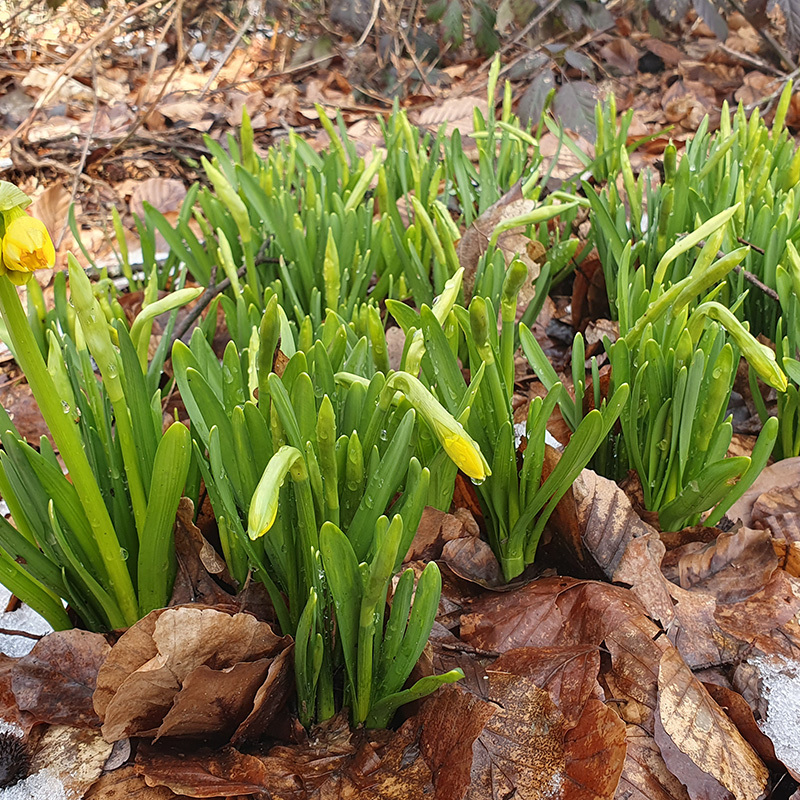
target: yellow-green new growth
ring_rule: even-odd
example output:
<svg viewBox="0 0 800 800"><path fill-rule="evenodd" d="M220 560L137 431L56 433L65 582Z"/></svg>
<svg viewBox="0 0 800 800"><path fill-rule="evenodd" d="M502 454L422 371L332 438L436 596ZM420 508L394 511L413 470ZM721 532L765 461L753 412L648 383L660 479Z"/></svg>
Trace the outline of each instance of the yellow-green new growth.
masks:
<svg viewBox="0 0 800 800"><path fill-rule="evenodd" d="M277 515L280 491L286 477L294 468L305 474L305 469L302 453L293 447L284 444L270 460L264 470L252 498L248 518L248 535L251 540L255 540L268 532L275 522Z"/></svg>

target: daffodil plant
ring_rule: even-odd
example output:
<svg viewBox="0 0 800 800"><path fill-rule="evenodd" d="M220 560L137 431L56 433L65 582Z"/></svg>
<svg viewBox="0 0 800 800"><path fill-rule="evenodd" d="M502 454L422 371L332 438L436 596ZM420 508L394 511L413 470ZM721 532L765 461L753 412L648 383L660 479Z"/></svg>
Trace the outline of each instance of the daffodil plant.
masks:
<svg viewBox="0 0 800 800"><path fill-rule="evenodd" d="M459 464L464 472L473 479L482 508L490 542L508 581L519 575L534 558L543 529L555 507L612 428L628 396L628 386L620 387L608 404L587 414L551 471L544 479L546 424L562 391L560 383L553 386L545 399L538 398L531 403L525 431L520 469L511 402L514 388L514 356L516 349L516 316L518 295L529 274L524 263L516 259L507 270L500 294L500 332L497 325L498 316L490 298L475 296L467 309L454 303L460 287L458 274L432 308L423 305L418 313L390 301L387 305L407 334L403 368L414 374L421 370L422 379L435 390L444 407L461 422L488 462L482 460ZM470 368L470 384L465 381L459 360L463 352L463 363Z"/></svg>
<svg viewBox="0 0 800 800"><path fill-rule="evenodd" d="M159 397L146 394L144 371L134 342L139 333L117 320L112 327L92 289L88 277L74 259L70 259L70 285L75 314L71 321L74 338L54 325L45 331L45 356L17 295L16 286L27 283L36 269L54 266L54 248L43 224L24 213L28 198L9 183L0 183L0 203L3 273L0 277L0 314L4 323L3 334L28 382L68 473L64 476L50 441L44 437L36 449L23 440L6 413L1 413L0 493L11 511L14 524L0 520L0 579L58 629L72 626L61 601L65 599L88 627L97 630L125 627L168 600L174 574L173 527L177 506L188 475L191 453L188 429L176 423L163 434ZM96 379L92 359L100 370L101 384ZM190 298L172 298L172 308Z"/></svg>
<svg viewBox="0 0 800 800"><path fill-rule="evenodd" d="M205 483L215 511L223 550L235 579L244 584L250 569L267 587L283 630L296 636L296 678L300 716L305 724L330 717L340 702L350 707L354 723L384 727L400 705L434 690L439 684L459 678L459 672L424 679L408 689L402 688L427 641L438 605L440 578L435 562L428 565L415 585L412 569L401 575L388 621L383 618L389 585L408 551L428 496L431 470L415 456L422 431L436 440L443 457L479 476L489 471L475 442L429 391L412 375L380 372L368 354L367 335L345 356L348 329L331 312L334 332L327 345L325 327L307 349L297 351L274 295L250 348L240 357L231 344L220 364L199 331L188 346L176 341L173 353L175 375L192 422ZM282 369L274 371L278 342L293 353ZM334 368L334 364L368 372L372 377Z"/></svg>
<svg viewBox="0 0 800 800"><path fill-rule="evenodd" d="M690 234L667 252L651 282L647 280L644 266L631 270L631 243L623 249L617 281L620 337L604 343L611 363L611 387L632 386L631 393L620 414L621 432L608 450L616 455L615 471L633 469L639 474L647 509L658 512L662 529L676 530L699 523L717 524L734 501L743 494L767 462L776 440L779 420L767 418L750 457L726 457L734 433L727 409L741 355L764 382L784 393L788 382L771 349L757 341L729 308L712 299L719 292L728 273L747 255L745 246L717 257L735 207L704 223L701 235ZM539 378L550 387L558 378L529 330L522 328L522 347ZM661 284L671 261L692 250L701 240L705 241L687 276L673 285ZM575 401L565 394L561 399L563 417L574 427L581 421L584 389L582 371L574 373ZM593 383L595 403L601 398L596 370ZM578 335L574 343L582 363L582 340Z"/></svg>

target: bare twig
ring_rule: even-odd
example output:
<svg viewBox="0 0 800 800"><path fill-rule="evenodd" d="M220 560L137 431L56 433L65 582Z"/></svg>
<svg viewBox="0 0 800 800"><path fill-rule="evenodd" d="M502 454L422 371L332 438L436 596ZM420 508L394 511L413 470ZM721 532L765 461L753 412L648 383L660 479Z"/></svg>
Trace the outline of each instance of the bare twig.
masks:
<svg viewBox="0 0 800 800"><path fill-rule="evenodd" d="M761 281L757 276L743 268L741 265L733 266L733 271L743 276L745 280L760 290L764 295L779 303L780 299L776 291L772 289ZM760 248L756 247L747 242L744 239L738 238L739 243L746 245L757 252L762 254L765 252ZM721 258L729 255L720 249L717 254L717 258ZM701 240L696 247L702 247L706 244L705 240Z"/></svg>
<svg viewBox="0 0 800 800"><path fill-rule="evenodd" d="M97 75L96 60L93 53L92 62L92 77L94 90L93 95L93 111L89 131L84 141L78 166L77 166L72 184L69 206L73 206L88 155L90 145L92 141L99 109L99 105L97 91ZM55 243L56 250L60 247L68 228L69 220L68 215L64 220Z"/></svg>
<svg viewBox="0 0 800 800"><path fill-rule="evenodd" d="M381 0L374 0L371 15L368 24L357 42L356 41L355 48L358 49L363 45L372 29L377 19L381 3Z"/></svg>
<svg viewBox="0 0 800 800"><path fill-rule="evenodd" d="M200 94L198 99L202 99L206 94L216 79L225 63L226 63L243 37L255 20L253 13L248 15L228 45L224 53L216 65L204 87Z"/></svg>
<svg viewBox="0 0 800 800"><path fill-rule="evenodd" d="M427 75L422 66L417 56L416 52L412 47L402 27L398 27L398 31L404 44L426 90L433 96L436 94L430 85L427 79Z"/></svg>
<svg viewBox="0 0 800 800"><path fill-rule="evenodd" d="M37 634L22 630L0 628L0 635L13 636L18 636L31 639L38 640L42 639L47 634Z"/></svg>
<svg viewBox="0 0 800 800"><path fill-rule="evenodd" d="M165 94L166 90L177 71L185 61L186 55L186 50L183 43L183 34L181 22L181 16L184 0L177 0L170 17L165 25L153 51L148 79L148 85L152 82L156 67L159 48L172 24L176 22L177 32L178 53L174 64L170 73L164 81L158 94L143 114L139 114L128 132L105 153L98 161L104 161L117 152L134 136L141 126L145 124Z"/></svg>
<svg viewBox="0 0 800 800"><path fill-rule="evenodd" d="M784 73L773 65L762 59L751 54L738 51L728 46L724 43L718 43L719 49L736 59L750 66L754 66L758 69L771 72L776 75L782 76Z"/></svg>
<svg viewBox="0 0 800 800"><path fill-rule="evenodd" d="M502 55L514 46L526 36L537 25L561 3L561 0L551 0L551 2L529 21L525 27L501 47L498 55ZM491 65L491 60L487 59L481 67L479 71L486 71Z"/></svg>
<svg viewBox="0 0 800 800"><path fill-rule="evenodd" d="M775 39L772 35L762 28L750 23L752 27L756 32L791 70L796 70L798 66L793 59ZM729 0L731 6L746 19L749 19L746 10L739 0Z"/></svg>

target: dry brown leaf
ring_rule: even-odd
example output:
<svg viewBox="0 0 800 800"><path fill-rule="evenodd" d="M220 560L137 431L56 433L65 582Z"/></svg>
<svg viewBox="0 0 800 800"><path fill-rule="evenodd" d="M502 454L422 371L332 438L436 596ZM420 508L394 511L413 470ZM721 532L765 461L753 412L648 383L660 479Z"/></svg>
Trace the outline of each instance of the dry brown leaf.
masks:
<svg viewBox="0 0 800 800"><path fill-rule="evenodd" d="M763 761L773 767L779 768L781 764L777 760L773 743L760 729L755 719L751 708L740 694L725 686L704 682L703 684L709 694L731 720L745 739Z"/></svg>
<svg viewBox="0 0 800 800"><path fill-rule="evenodd" d="M55 269L66 269L68 252L76 250L77 244L68 225L68 215L72 200L71 192L60 182L51 185L34 199L29 209L29 213L43 222L47 228L56 247L56 254ZM81 211L80 206L76 205L75 210L76 219L81 219Z"/></svg>
<svg viewBox="0 0 800 800"><path fill-rule="evenodd" d="M111 649L103 635L74 629L51 633L37 642L29 654L21 658L12 668L12 689L20 708L33 714L38 721L82 727L98 728L100 724L92 699L96 684L98 671Z"/></svg>
<svg viewBox="0 0 800 800"><path fill-rule="evenodd" d="M475 535L472 531L466 531L464 522L455 516L431 507L425 507L420 523L405 560L407 561L422 560L428 561L440 558L444 545L452 540Z"/></svg>
<svg viewBox="0 0 800 800"><path fill-rule="evenodd" d="M178 568L170 605L180 605L193 602L233 611L238 610L235 599L218 584L211 575L216 576L228 586L234 586L235 582L230 575L223 559L219 556L194 523L194 505L190 499L183 497L180 502L177 513L174 537Z"/></svg>
<svg viewBox="0 0 800 800"><path fill-rule="evenodd" d="M27 71L21 82L22 86L45 90L49 90L53 87L57 87L50 101L58 99L70 102L79 101L91 105L95 98L93 90L74 78L70 78L60 74L56 69L40 66L34 66Z"/></svg>
<svg viewBox="0 0 800 800"><path fill-rule="evenodd" d="M570 708L570 701L577 701L578 709L571 708L576 717L571 724L553 701L551 693L537 684L544 676L534 651L525 649L508 652L488 670L490 699L500 706L488 721L476 744L468 800L513 796L525 800L544 798L561 798L571 800L613 797L623 765L625 753L625 728L618 716L598 699L585 697L582 707L579 702L585 688L584 670L577 668L581 678L576 684L565 683L557 679L562 708ZM564 667L563 651L556 660ZM590 674L596 663L589 667Z"/></svg>
<svg viewBox="0 0 800 800"><path fill-rule="evenodd" d="M12 670L19 659L0 654L0 719L5 720L8 724L17 726L27 735L37 722L35 716L20 709L11 688Z"/></svg>
<svg viewBox="0 0 800 800"><path fill-rule="evenodd" d="M474 109L479 109L485 120L488 116L489 110L485 94L460 97L451 97L441 102L423 109L417 115L411 114L410 118L418 127L427 128L435 132L445 123L446 136L450 137L455 130L459 130L463 137L470 133L474 130Z"/></svg>
<svg viewBox="0 0 800 800"><path fill-rule="evenodd" d="M489 588L501 586L504 582L500 565L493 551L487 542L477 537L470 536L458 538L445 543L441 554L441 561L449 567L459 577L476 584Z"/></svg>
<svg viewBox="0 0 800 800"><path fill-rule="evenodd" d="M142 776L136 774L134 766L130 765L102 775L94 784L84 796L84 800L185 800L186 795L177 795L166 787L149 787Z"/></svg>
<svg viewBox="0 0 800 800"><path fill-rule="evenodd" d="M590 470L583 470L573 484L576 512L575 530L579 538L574 538L571 543L573 551L585 565L588 561L587 552L609 579L614 576L630 542L637 537L652 536L656 531L635 513L628 498L615 482L598 475Z"/></svg>
<svg viewBox="0 0 800 800"><path fill-rule="evenodd" d="M626 739L626 758L616 796L620 800L689 800L689 796L683 784L668 770L660 750L653 737L637 725L628 725Z"/></svg>
<svg viewBox="0 0 800 800"><path fill-rule="evenodd" d="M607 635L627 619L644 615L644 610L629 590L601 583L564 578L543 578L505 594L486 594L471 603L461 621L461 639L481 650L503 652L520 647L555 646L582 644L600 644Z"/></svg>
<svg viewBox="0 0 800 800"><path fill-rule="evenodd" d="M634 75L638 70L638 63L640 56L636 48L632 45L628 39L620 37L611 40L608 44L603 46L600 50L600 54L602 58L625 75Z"/></svg>
<svg viewBox="0 0 800 800"><path fill-rule="evenodd" d="M254 756L242 754L229 746L218 751L196 750L188 752L166 750L161 747L141 745L136 758L136 772L143 775L147 785L151 787L166 787L175 793L195 798L212 798L233 795L261 795L269 786L269 770L262 760Z"/></svg>
<svg viewBox="0 0 800 800"><path fill-rule="evenodd" d="M492 233L498 224L530 212L535 206L534 201L523 198L520 181L496 202L482 213L465 232L458 244L457 251L459 261L464 269L463 281L466 298L471 296L479 259L486 250ZM518 256L528 266L528 277L520 293L519 303L527 305L533 296L533 282L539 274L540 265L528 254L529 239L524 235L522 227L503 232L498 238L498 246L503 252L507 265Z"/></svg>
<svg viewBox="0 0 800 800"><path fill-rule="evenodd" d="M753 511L755 503L762 495L767 493L779 495L786 491L791 494L794 487L800 484L800 457L792 457L765 467L753 483L744 494L729 510L726 516L734 522L739 521L747 527L754 527Z"/></svg>
<svg viewBox="0 0 800 800"><path fill-rule="evenodd" d="M495 707L456 686L447 686L427 700L419 714L409 720L397 731L350 731L345 712L315 728L308 740L298 746L275 746L263 757L247 756L229 747L221 751L182 752L166 747L142 746L137 755L136 769L150 786L167 786L192 797L210 797L219 794L259 795L284 800L322 800L326 798L347 798L353 800L461 800L469 782L474 742Z"/></svg>
<svg viewBox="0 0 800 800"><path fill-rule="evenodd" d="M679 580L683 588L704 590L716 597L720 602L735 603L761 590L778 567L778 560L771 543L771 537L768 532L743 528L737 531L722 533L712 542L705 545L698 543L686 546L678 562Z"/></svg>
<svg viewBox="0 0 800 800"><path fill-rule="evenodd" d="M149 178L137 184L129 200L130 212L144 218L144 206L145 202L163 214L179 211L187 193L183 182L175 179L155 178Z"/></svg>
<svg viewBox="0 0 800 800"><path fill-rule="evenodd" d="M731 721L718 706L683 661L677 651L672 649L665 651L660 664L658 683L658 708L655 736L669 769L686 785L692 800L726 800L731 796L737 800L758 800L764 792L769 774L762 762Z"/></svg>
<svg viewBox="0 0 800 800"><path fill-rule="evenodd" d="M270 688L269 702L274 703L273 712L277 712L287 700L286 681L273 672L270 678L269 667L276 656L291 646L290 637L276 637L269 625L248 614L229 614L214 608L185 606L152 612L123 635L112 650L98 677L95 707L103 722L103 734L111 742L133 735L148 736L203 736L207 738L228 739L247 718L252 719L246 729L250 735L255 733L254 719L270 721L269 713L252 717L256 696L262 705L268 700L257 692L267 683ZM289 670L289 661L280 661L281 669Z"/></svg>
<svg viewBox="0 0 800 800"><path fill-rule="evenodd" d="M548 132L541 137L539 144L540 154L543 158L542 171L550 171L549 188L557 188L556 184L569 180L581 174L585 171L584 163L553 134ZM595 154L594 145L582 136L567 132L577 147L592 160Z"/></svg>

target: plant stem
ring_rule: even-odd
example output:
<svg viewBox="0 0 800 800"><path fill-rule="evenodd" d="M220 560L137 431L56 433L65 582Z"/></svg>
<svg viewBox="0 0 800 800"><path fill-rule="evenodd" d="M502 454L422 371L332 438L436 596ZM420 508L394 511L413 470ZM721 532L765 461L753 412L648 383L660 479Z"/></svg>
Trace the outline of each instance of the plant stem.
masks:
<svg viewBox="0 0 800 800"><path fill-rule="evenodd" d="M118 628L134 624L139 618L138 605L131 578L124 560L114 528L83 447L83 443L71 414L65 414L58 394L30 328L15 287L6 276L0 276L0 313L6 324L18 362L29 384L60 453L66 465L96 539L96 543L108 573L111 592L117 599L124 618L110 618L111 624Z"/></svg>

